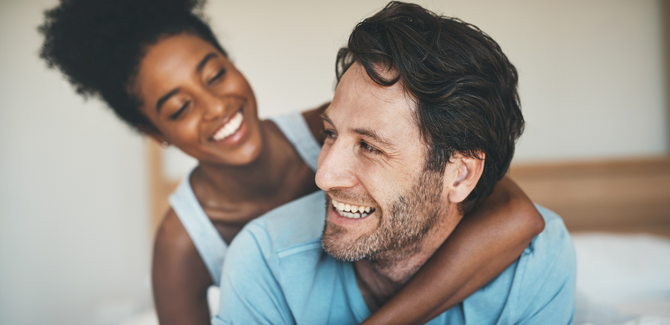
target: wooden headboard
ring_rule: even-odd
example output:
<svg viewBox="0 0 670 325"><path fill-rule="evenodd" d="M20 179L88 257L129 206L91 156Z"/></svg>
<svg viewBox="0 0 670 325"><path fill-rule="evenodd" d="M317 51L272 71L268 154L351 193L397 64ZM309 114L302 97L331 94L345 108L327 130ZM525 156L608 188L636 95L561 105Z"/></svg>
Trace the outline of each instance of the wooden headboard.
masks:
<svg viewBox="0 0 670 325"><path fill-rule="evenodd" d="M570 231L615 231L619 232L640 231L670 236L670 157L655 157L639 159L591 161L587 162L518 164L512 166L509 174L534 201L558 213L564 220Z"/></svg>
<svg viewBox="0 0 670 325"><path fill-rule="evenodd" d="M600 230L605 231L641 231L670 236L670 157L654 157L654 158L557 163L512 164L509 174L534 201L558 213L564 220L569 230L574 231ZM148 140L152 216L151 223L154 234L168 207L167 197L176 187L180 180L166 179L162 173L163 167L161 149L154 141Z"/></svg>

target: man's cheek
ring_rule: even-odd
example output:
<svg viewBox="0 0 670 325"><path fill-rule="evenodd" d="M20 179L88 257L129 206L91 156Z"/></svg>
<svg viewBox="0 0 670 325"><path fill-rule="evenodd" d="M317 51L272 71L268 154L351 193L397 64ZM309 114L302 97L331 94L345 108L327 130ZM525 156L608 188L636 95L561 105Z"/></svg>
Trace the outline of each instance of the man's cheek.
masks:
<svg viewBox="0 0 670 325"><path fill-rule="evenodd" d="M367 192L366 194L369 196L378 204L383 208L388 205L388 198L394 197L401 192L402 187L395 183L389 175L385 174L363 171L362 170L360 180Z"/></svg>

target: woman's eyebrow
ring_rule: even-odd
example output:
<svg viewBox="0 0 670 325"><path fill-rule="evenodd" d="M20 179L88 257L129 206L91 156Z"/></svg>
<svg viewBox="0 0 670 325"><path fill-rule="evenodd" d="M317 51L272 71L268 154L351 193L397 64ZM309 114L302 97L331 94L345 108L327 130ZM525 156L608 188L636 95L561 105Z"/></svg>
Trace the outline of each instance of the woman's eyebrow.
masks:
<svg viewBox="0 0 670 325"><path fill-rule="evenodd" d="M160 111L163 105L169 98L181 90L179 88L175 88L159 99L156 104L156 109L157 113L160 113ZM210 52L200 61L196 67L196 72L201 72L204 67L210 59L217 57L219 55L215 52Z"/></svg>
<svg viewBox="0 0 670 325"><path fill-rule="evenodd" d="M197 72L201 72L204 67L209 60L218 56L219 55L215 52L210 52L203 58L197 66L196 69Z"/></svg>
<svg viewBox="0 0 670 325"><path fill-rule="evenodd" d="M157 113L160 113L160 110L165 102L171 97L180 91L180 88L176 88L172 90L165 95L158 99L157 103L156 104L156 109Z"/></svg>

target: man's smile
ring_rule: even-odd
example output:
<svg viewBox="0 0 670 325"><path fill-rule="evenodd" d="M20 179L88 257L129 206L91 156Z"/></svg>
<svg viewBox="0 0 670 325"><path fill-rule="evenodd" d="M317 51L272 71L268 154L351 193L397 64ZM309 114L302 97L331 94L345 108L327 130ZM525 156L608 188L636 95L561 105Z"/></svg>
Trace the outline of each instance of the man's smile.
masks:
<svg viewBox="0 0 670 325"><path fill-rule="evenodd" d="M339 202L333 199L332 202L334 209L340 216L353 219L364 218L371 214L375 211L375 208L367 206L363 206L347 204L345 203Z"/></svg>

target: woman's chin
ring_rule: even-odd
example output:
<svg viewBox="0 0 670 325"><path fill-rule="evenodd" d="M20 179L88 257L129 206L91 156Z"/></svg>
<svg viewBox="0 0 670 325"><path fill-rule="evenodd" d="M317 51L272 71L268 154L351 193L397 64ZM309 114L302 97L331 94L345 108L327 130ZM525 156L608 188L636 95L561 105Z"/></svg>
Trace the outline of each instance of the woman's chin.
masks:
<svg viewBox="0 0 670 325"><path fill-rule="evenodd" d="M240 166L240 167L250 165L257 161L261 155L262 149L262 144L259 140L259 142L254 144L250 144L240 147L236 152L230 163L231 165Z"/></svg>
<svg viewBox="0 0 670 325"><path fill-rule="evenodd" d="M223 152L223 150L219 150L218 156L219 156L218 162L223 165L227 165L241 167L254 164L260 158L264 144L259 133L251 132L246 138L244 142L241 143L233 148L229 148Z"/></svg>

